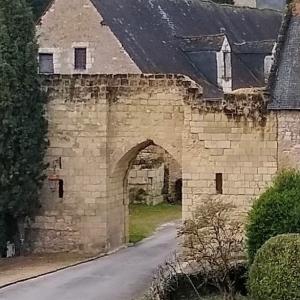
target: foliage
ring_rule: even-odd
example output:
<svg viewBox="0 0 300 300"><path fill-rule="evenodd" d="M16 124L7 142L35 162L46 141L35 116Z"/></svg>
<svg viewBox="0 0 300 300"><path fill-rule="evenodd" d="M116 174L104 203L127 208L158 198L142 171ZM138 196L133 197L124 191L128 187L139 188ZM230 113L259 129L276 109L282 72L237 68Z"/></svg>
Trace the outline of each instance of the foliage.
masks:
<svg viewBox="0 0 300 300"><path fill-rule="evenodd" d="M16 222L34 214L39 205L38 192L43 180L43 171L46 167L43 160L47 144L46 137L47 125L44 115L45 98L40 89L40 84L37 72L38 68L37 58L38 48L35 38L35 27L32 17L31 11L24 0L1 0L0 15L0 118L1 125L0 138L0 213L2 226L7 225L5 220L8 216ZM4 243L9 237L2 234L0 245Z"/></svg>
<svg viewBox="0 0 300 300"><path fill-rule="evenodd" d="M131 204L129 207L130 216L129 225L129 230L130 242L135 243L151 235L159 225L161 225L164 223L181 218L181 213L182 209L180 205L173 205L165 203L162 203L157 205L135 204Z"/></svg>
<svg viewBox="0 0 300 300"><path fill-rule="evenodd" d="M283 300L281 299L290 300L300 299L300 248L300 234L287 234L285 235L279 235L268 240L259 250L251 267L249 277L249 285L251 294L254 300Z"/></svg>
<svg viewBox="0 0 300 300"><path fill-rule="evenodd" d="M279 234L290 233L300 233L300 172L292 170L288 171L285 171L278 175L273 184L267 191L260 196L254 204L249 214L248 222L246 230L248 256L250 264L253 262L255 254L262 245L270 238Z"/></svg>
<svg viewBox="0 0 300 300"><path fill-rule="evenodd" d="M191 220L185 221L183 226L179 233L180 236L183 236L183 245L186 250L187 261L195 261L199 267L200 274L207 274L207 280L216 287L223 296L224 299L234 299L236 295L235 284L236 279L230 276L232 270L238 262L243 251L243 226L242 222L235 220L229 215L235 207L233 204L225 203L218 199L214 200L210 199L197 208L194 218Z"/></svg>

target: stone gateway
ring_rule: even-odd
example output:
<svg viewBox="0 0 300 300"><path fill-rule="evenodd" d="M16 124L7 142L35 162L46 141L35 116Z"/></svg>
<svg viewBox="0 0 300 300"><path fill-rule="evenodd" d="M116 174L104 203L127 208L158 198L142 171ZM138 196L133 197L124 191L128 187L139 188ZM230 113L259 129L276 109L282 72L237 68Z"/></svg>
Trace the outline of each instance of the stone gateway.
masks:
<svg viewBox="0 0 300 300"><path fill-rule="evenodd" d="M294 129L292 112L284 111L268 111L266 101L261 90L253 91L246 90L226 95L224 100L212 101L203 100L201 88L187 77L180 75L155 75L53 75L45 77L43 87L49 97L47 112L49 123L49 147L47 157L49 164L48 176L42 191L42 208L29 230L32 249L36 252L46 252L69 251L91 253L101 253L121 247L128 241L128 213L129 193L127 189L128 174L132 163L140 152L151 145L156 145L165 150L182 169L182 189L183 205L182 214L184 219L192 217L193 210L201 203L211 197L221 197L238 205L238 211L234 212L236 216L244 217L254 198L262 192L270 183L278 168L294 164L298 156L278 154L279 149L285 149L285 153L289 152L286 136L291 136L285 131ZM289 120L289 126L285 126L283 120ZM298 142L293 140L291 147Z"/></svg>

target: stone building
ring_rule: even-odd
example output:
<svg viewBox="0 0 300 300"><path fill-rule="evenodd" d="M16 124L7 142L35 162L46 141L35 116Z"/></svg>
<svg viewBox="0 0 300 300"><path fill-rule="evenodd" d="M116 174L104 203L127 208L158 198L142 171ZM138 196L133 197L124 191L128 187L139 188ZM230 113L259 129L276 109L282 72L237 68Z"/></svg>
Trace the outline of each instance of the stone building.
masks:
<svg viewBox="0 0 300 300"><path fill-rule="evenodd" d="M282 13L272 10L262 10L223 5L219 5L210 1L134 0L121 1L117 0L51 0L49 6L39 20L37 28L40 50L40 73L71 74L80 73L84 74L153 73L173 73L186 75L202 86L204 91L203 98L222 98L223 94L239 88L265 86L265 57L270 56L281 24Z"/></svg>
<svg viewBox="0 0 300 300"><path fill-rule="evenodd" d="M41 197L42 207L30 230L33 251L37 252L50 251L69 251L95 253L104 252L121 247L128 240L128 175L134 159L147 147L156 145L165 150L178 164L182 170L183 219L191 218L198 205L210 198L219 198L235 203L238 209L232 213L241 218L245 216L254 199L265 190L278 170L289 167L299 167L300 157L299 77L300 64L299 38L300 20L300 2L296 0L290 7L280 32L268 89L243 89L224 95L224 99L206 99L201 86L193 80L183 75L161 74L147 75L143 74L97 75L82 74L64 75L50 75L45 77L43 87L49 96L47 115L49 122L49 147L47 156L50 166Z"/></svg>

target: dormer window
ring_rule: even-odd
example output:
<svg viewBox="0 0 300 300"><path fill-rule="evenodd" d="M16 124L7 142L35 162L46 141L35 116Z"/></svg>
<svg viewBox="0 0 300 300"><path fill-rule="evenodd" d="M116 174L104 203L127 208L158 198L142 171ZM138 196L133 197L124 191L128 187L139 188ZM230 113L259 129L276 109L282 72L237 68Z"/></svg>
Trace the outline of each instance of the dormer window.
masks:
<svg viewBox="0 0 300 300"><path fill-rule="evenodd" d="M218 86L223 89L223 93L228 93L232 91L232 59L231 54L232 52L231 47L226 36L224 34L223 38L223 42L221 47L219 51L218 50L216 54L217 62L217 78Z"/></svg>

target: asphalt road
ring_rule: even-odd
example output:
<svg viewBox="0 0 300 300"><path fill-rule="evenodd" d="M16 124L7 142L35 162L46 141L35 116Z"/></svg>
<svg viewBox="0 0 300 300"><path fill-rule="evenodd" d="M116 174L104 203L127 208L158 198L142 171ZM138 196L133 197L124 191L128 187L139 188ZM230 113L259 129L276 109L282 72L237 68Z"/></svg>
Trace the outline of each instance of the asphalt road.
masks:
<svg viewBox="0 0 300 300"><path fill-rule="evenodd" d="M163 263L177 247L176 232L176 224L168 224L158 231L155 235L136 246L124 249L114 254L83 264L61 271L11 286L0 290L0 300L6 300L131 300L141 296L150 284L154 273L158 265Z"/></svg>

